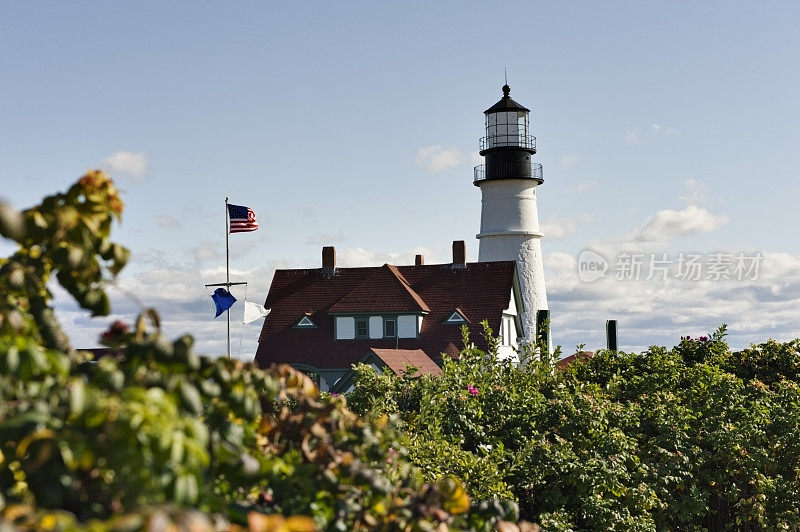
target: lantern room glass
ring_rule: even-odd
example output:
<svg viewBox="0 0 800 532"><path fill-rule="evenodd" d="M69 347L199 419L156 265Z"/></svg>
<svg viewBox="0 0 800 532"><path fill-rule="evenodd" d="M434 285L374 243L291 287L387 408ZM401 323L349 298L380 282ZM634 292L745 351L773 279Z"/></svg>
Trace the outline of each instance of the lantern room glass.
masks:
<svg viewBox="0 0 800 532"><path fill-rule="evenodd" d="M485 149L505 146L524 147L528 147L529 115L526 111L504 111L486 114L485 116L486 128L486 134Z"/></svg>

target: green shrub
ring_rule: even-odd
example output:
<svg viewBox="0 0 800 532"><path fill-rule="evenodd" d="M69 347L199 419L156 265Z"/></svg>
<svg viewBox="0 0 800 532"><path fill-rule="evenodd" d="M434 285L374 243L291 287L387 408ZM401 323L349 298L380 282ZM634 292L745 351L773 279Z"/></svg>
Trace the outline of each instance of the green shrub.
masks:
<svg viewBox="0 0 800 532"><path fill-rule="evenodd" d="M523 518L539 522L547 530L652 530L681 529L738 530L789 529L800 528L800 480L796 464L800 462L800 392L798 388L799 340L783 344L772 341L733 354L724 342L725 326L700 339L683 338L673 350L655 346L640 354L605 351L558 372L550 359L537 360L527 351L528 364L521 368L496 360L496 355L467 347L458 360L445 361L442 378L408 383L417 399L404 409L396 399L402 379L384 375L376 378L367 367L360 369L353 399L379 414L385 404L407 421L403 428L409 435L409 455L430 481L451 474L461 478L474 498L514 495Z"/></svg>
<svg viewBox="0 0 800 532"><path fill-rule="evenodd" d="M343 397L322 397L309 378L285 365L265 370L237 361L196 356L189 335L170 342L160 334L158 313L145 310L132 329L116 322L102 337L114 354L94 360L89 353L73 351L52 312L47 282L52 276L95 316L109 313L105 276L118 274L128 256L127 250L108 241L112 219L122 213L122 204L109 178L100 172L90 172L65 193L46 198L42 205L20 213L0 204L0 234L16 241L20 250L0 264L0 469L0 530L4 521L25 529L102 530L170 529L215 530L246 526L253 530L430 530L447 528L489 530L504 517L516 517L515 505L472 504L460 481L447 474L428 484L407 459L407 440L387 416L359 417L347 408Z"/></svg>

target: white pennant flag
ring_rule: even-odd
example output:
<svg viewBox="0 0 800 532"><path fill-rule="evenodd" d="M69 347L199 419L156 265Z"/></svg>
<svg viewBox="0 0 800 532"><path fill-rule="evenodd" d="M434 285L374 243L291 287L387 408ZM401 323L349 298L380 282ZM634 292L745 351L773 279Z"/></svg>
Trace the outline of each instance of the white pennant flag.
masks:
<svg viewBox="0 0 800 532"><path fill-rule="evenodd" d="M244 310L243 323L246 324L256 320L256 319L267 316L270 312L270 310L259 304L253 302L245 301L244 306Z"/></svg>

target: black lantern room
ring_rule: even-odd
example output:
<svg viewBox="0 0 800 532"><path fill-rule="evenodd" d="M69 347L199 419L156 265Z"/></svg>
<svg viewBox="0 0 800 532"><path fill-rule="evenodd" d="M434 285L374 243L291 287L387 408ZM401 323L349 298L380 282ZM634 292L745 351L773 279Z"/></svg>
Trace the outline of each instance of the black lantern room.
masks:
<svg viewBox="0 0 800 532"><path fill-rule="evenodd" d="M474 183L477 187L486 180L513 179L533 179L540 185L543 181L542 164L532 162L531 158L536 152L536 138L529 134L529 110L515 101L510 96L510 86L503 85L503 98L484 112L486 136L480 139L480 155L485 156L485 164L474 168Z"/></svg>

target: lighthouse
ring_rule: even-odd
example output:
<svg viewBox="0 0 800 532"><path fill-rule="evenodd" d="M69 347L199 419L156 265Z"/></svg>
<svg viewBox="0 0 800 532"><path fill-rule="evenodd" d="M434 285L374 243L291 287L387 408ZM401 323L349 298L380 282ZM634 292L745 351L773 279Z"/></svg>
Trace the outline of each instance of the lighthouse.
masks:
<svg viewBox="0 0 800 532"><path fill-rule="evenodd" d="M536 151L536 139L530 132L529 118L530 110L510 98L510 87L504 84L502 99L485 111L485 136L480 139L480 155L485 158L485 164L474 167L474 185L481 189L482 201L480 233L476 235L479 240L479 262L502 261L516 261L524 310L522 317L523 339L528 342L535 340L537 311L548 309L544 278L541 245L542 234L539 227L536 188L543 183L542 165L531 160Z"/></svg>

